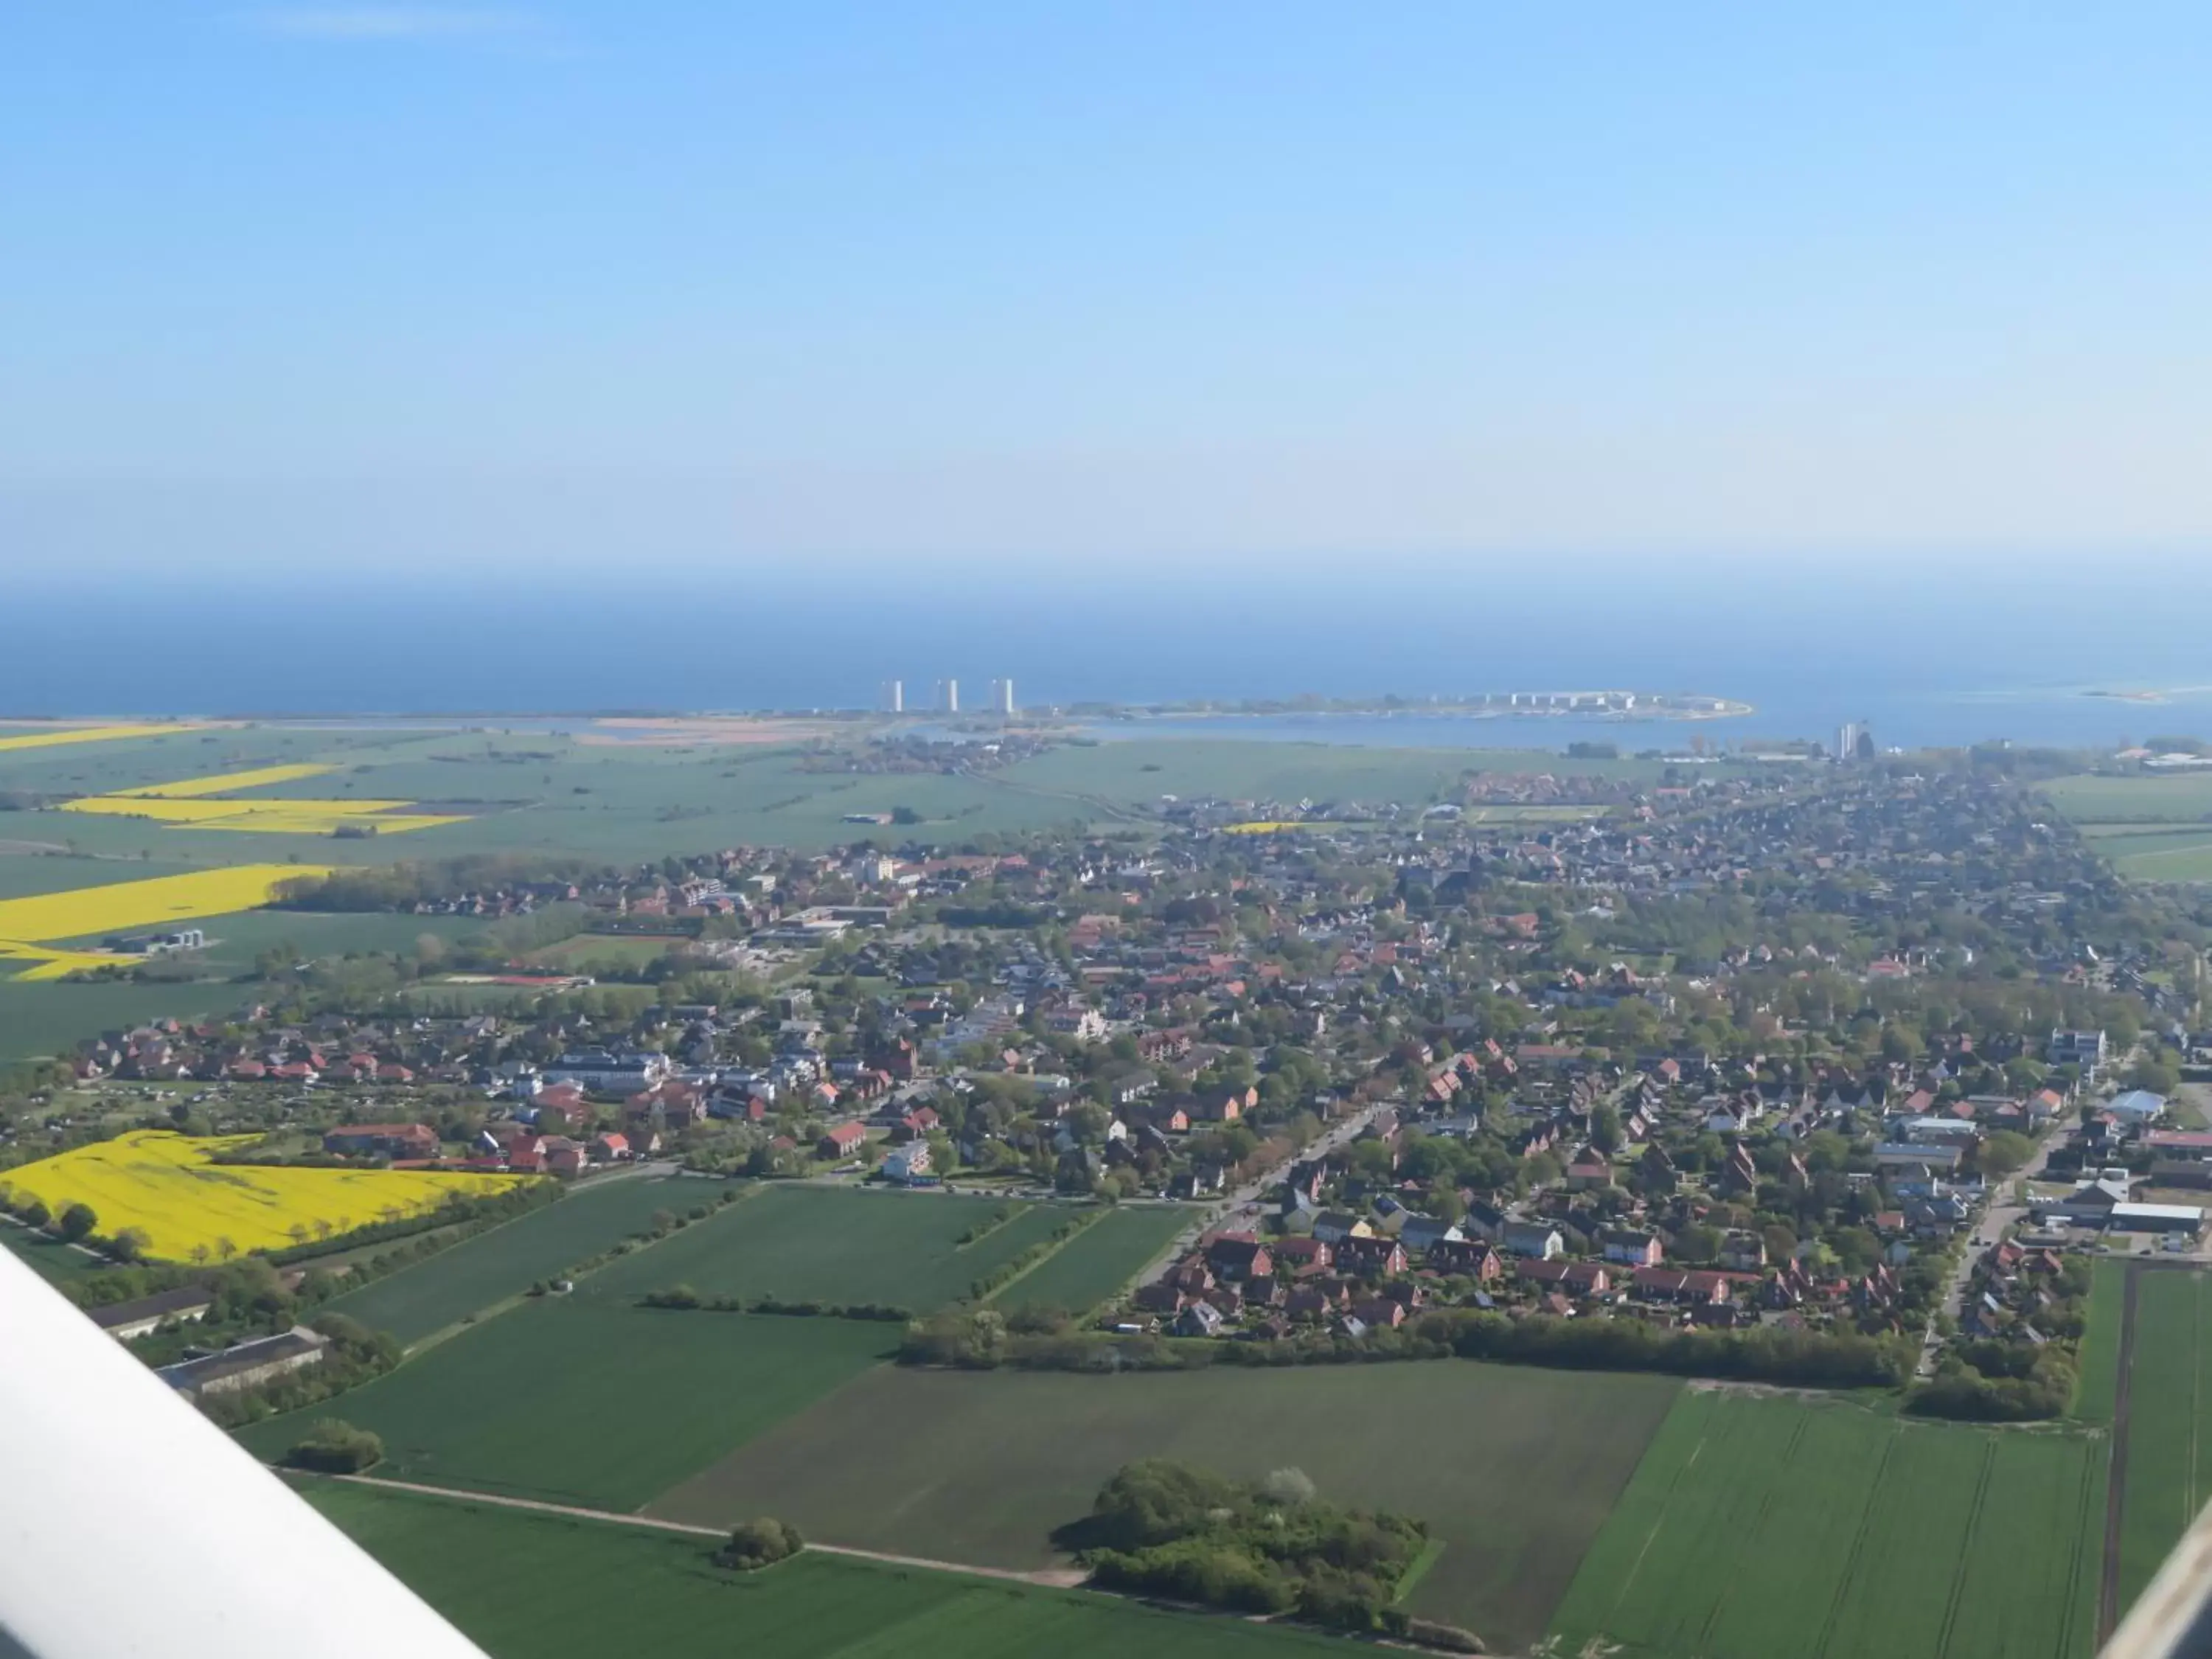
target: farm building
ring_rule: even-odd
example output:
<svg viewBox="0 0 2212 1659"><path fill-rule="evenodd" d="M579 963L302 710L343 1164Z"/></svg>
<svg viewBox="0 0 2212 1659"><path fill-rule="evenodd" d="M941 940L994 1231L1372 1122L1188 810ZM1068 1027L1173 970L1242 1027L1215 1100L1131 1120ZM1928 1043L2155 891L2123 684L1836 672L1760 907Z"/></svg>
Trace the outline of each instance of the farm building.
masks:
<svg viewBox="0 0 2212 1659"><path fill-rule="evenodd" d="M87 1310L94 1322L118 1340L126 1341L150 1333L165 1323L196 1322L203 1318L213 1303L211 1294L202 1287L186 1286Z"/></svg>
<svg viewBox="0 0 2212 1659"><path fill-rule="evenodd" d="M435 1158L440 1144L435 1130L422 1123L385 1123L348 1126L331 1130L323 1137L325 1151L341 1155L386 1154L396 1158Z"/></svg>
<svg viewBox="0 0 2212 1659"><path fill-rule="evenodd" d="M2113 1231L2174 1234L2194 1237L2203 1234L2205 1212L2197 1206L2129 1202L2113 1205L2107 1224Z"/></svg>
<svg viewBox="0 0 2212 1659"><path fill-rule="evenodd" d="M240 1390L311 1364L321 1363L330 1340L304 1327L296 1326L283 1334L238 1344L222 1352L160 1368L156 1374L173 1388L190 1396Z"/></svg>

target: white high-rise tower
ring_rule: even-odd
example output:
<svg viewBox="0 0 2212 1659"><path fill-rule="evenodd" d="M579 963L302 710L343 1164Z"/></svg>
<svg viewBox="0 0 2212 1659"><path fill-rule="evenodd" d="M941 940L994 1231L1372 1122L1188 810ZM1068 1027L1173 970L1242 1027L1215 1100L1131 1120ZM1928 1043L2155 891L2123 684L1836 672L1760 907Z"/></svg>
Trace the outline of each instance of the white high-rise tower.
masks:
<svg viewBox="0 0 2212 1659"><path fill-rule="evenodd" d="M888 712L899 714L904 712L902 680L895 678L886 683L885 702Z"/></svg>
<svg viewBox="0 0 2212 1659"><path fill-rule="evenodd" d="M943 692L942 702L945 712L953 714L959 713L958 681L950 678L942 682Z"/></svg>
<svg viewBox="0 0 2212 1659"><path fill-rule="evenodd" d="M992 684L992 697L994 708L1001 716L1010 718L1016 713L1013 682L1010 677L994 680Z"/></svg>

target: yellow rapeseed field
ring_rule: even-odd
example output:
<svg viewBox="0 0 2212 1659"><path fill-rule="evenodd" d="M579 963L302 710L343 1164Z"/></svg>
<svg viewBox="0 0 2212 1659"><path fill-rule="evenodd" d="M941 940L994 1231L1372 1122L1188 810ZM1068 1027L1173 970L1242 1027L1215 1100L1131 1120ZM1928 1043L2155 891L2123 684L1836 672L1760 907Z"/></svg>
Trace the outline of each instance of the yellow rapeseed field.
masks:
<svg viewBox="0 0 2212 1659"><path fill-rule="evenodd" d="M1293 821L1255 821L1231 824L1225 827L1226 833L1244 836L1254 836L1273 834L1302 827L1299 823Z"/></svg>
<svg viewBox="0 0 2212 1659"><path fill-rule="evenodd" d="M62 979L76 972L114 965L123 958L109 954L61 949L0 939L0 963L28 963L33 965L12 975L17 981L26 982Z"/></svg>
<svg viewBox="0 0 2212 1659"><path fill-rule="evenodd" d="M34 749L66 744L163 735L198 729L191 725L171 723L155 725L117 725L56 729L11 733L0 730L0 751Z"/></svg>
<svg viewBox="0 0 2212 1659"><path fill-rule="evenodd" d="M222 799L238 791L322 775L337 769L326 764L299 763L146 786L62 803L63 810L86 814L146 819L173 827L312 836L331 836L343 824L374 829L378 834L401 833L465 821L460 816L404 812L415 802L401 799L352 799L289 798Z"/></svg>
<svg viewBox="0 0 2212 1659"><path fill-rule="evenodd" d="M243 770L118 791L118 796L179 799L223 793L323 775L337 769L333 765L324 763L293 763Z"/></svg>
<svg viewBox="0 0 2212 1659"><path fill-rule="evenodd" d="M0 941L41 942L70 939L231 914L262 907L270 902L286 883L329 876L332 867L282 864L258 864L210 869L178 875L0 900Z"/></svg>
<svg viewBox="0 0 2212 1659"><path fill-rule="evenodd" d="M214 1260L259 1249L276 1249L370 1224L434 1211L447 1197L496 1193L526 1177L440 1171L281 1168L215 1164L215 1153L252 1146L261 1138L253 1135L193 1139L169 1132L141 1130L9 1170L0 1180L19 1194L35 1195L57 1214L69 1202L83 1201L95 1211L98 1232L111 1237L127 1226L143 1230L153 1257L176 1261Z"/></svg>

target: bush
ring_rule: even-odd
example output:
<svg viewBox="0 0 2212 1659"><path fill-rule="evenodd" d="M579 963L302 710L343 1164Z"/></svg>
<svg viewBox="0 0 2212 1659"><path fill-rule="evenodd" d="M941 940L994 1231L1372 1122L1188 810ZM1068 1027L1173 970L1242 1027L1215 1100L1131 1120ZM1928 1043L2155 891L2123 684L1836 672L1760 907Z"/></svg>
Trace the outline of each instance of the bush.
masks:
<svg viewBox="0 0 2212 1659"><path fill-rule="evenodd" d="M81 1201L73 1201L64 1207L58 1217L58 1229L63 1237L72 1242L80 1242L89 1237L98 1227L98 1215L90 1206Z"/></svg>
<svg viewBox="0 0 2212 1659"><path fill-rule="evenodd" d="M307 1436L287 1451L283 1461L290 1467L331 1474L356 1474L380 1462L385 1451L378 1435L336 1419L317 1421Z"/></svg>
<svg viewBox="0 0 2212 1659"><path fill-rule="evenodd" d="M764 1517L738 1525L715 1558L718 1564L737 1571L756 1571L790 1557L804 1547L804 1540L793 1526L772 1517Z"/></svg>

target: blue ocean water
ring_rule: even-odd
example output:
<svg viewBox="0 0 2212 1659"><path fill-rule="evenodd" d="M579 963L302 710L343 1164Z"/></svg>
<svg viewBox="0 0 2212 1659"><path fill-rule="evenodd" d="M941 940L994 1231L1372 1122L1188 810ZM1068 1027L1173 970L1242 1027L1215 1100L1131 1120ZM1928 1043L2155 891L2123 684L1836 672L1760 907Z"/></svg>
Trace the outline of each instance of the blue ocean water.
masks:
<svg viewBox="0 0 2212 1659"><path fill-rule="evenodd" d="M908 708L928 708L939 680L957 677L966 708L981 707L989 679L1011 676L1021 704L1615 689L1709 693L1754 704L1753 717L1703 723L1283 717L1238 725L1246 734L1348 741L1549 747L1593 735L1640 747L1832 735L1843 720L1865 721L1885 747L1982 741L2100 745L2171 732L2212 733L2212 573L2192 565L2136 574L2107 568L2023 570L2016 581L1942 569L1818 572L1778 565L1772 580L1680 563L1578 574L1571 563L1498 574L1431 572L1347 562L1330 574L1169 573L1108 567L830 572L656 580L577 577L439 583L359 580L74 585L52 572L0 588L0 714L499 714L873 707L888 680L903 680ZM2087 692L2164 690L2152 704Z"/></svg>

